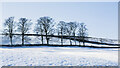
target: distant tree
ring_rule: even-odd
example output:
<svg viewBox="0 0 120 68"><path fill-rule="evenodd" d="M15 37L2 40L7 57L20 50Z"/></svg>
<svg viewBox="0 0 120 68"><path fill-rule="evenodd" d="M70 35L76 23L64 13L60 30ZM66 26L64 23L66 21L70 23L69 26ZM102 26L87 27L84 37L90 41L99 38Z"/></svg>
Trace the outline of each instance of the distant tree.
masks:
<svg viewBox="0 0 120 68"><path fill-rule="evenodd" d="M75 22L74 21L72 25L73 29L73 33L75 44L76 46L76 39L75 35L76 35L77 23Z"/></svg>
<svg viewBox="0 0 120 68"><path fill-rule="evenodd" d="M88 34L87 33L87 29L85 24L83 23L79 23L78 28L79 26L78 31L78 35L82 41L83 43L83 45L85 45L85 41L84 43L85 38ZM80 46L80 42L79 40L79 44Z"/></svg>
<svg viewBox="0 0 120 68"><path fill-rule="evenodd" d="M68 23L67 24L67 32L70 39L70 45L72 45L71 36L76 35L74 33L76 32L74 30L76 29L75 24L74 22L70 22Z"/></svg>
<svg viewBox="0 0 120 68"><path fill-rule="evenodd" d="M22 35L22 45L24 45L24 41L27 42L31 39L26 36L24 38L24 34L29 33L30 27L31 23L32 24L31 20L29 20L26 18L20 18L18 24L18 29L17 29Z"/></svg>
<svg viewBox="0 0 120 68"><path fill-rule="evenodd" d="M37 23L35 26L35 29L34 30L37 34L41 34L41 41L43 45L43 39L44 31L43 24L40 18L39 20L38 18Z"/></svg>
<svg viewBox="0 0 120 68"><path fill-rule="evenodd" d="M64 21L60 21L58 24L58 33L62 34L61 35L61 45L63 45L63 36L66 32L65 29L66 31L65 25L66 27L66 23Z"/></svg>
<svg viewBox="0 0 120 68"><path fill-rule="evenodd" d="M5 26L5 30L4 28L3 34L7 34L5 35L8 36L10 39L11 46L12 44L13 34L15 26L14 24L15 22L14 21L14 17L8 17L10 18L6 19L4 24Z"/></svg>
<svg viewBox="0 0 120 68"><path fill-rule="evenodd" d="M43 32L44 32L46 36L47 44L49 44L49 40L51 38L47 36L49 35L53 35L54 33L54 28L53 30L54 24L54 22L52 18L48 17L40 17L39 20L39 22L41 22L43 26Z"/></svg>

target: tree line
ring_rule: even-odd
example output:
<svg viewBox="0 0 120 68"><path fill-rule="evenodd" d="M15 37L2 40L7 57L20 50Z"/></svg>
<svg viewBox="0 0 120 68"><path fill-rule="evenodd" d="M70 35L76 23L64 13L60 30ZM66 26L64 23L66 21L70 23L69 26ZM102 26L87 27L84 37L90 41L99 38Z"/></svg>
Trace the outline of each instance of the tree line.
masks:
<svg viewBox="0 0 120 68"><path fill-rule="evenodd" d="M75 41L75 45L76 45L76 41L75 39L76 37L74 36L79 36L83 39L82 43L83 41L83 46L84 44L84 37L88 36L87 30L89 30L86 27L85 23L74 22L70 22L60 21L57 23L56 24L54 20L53 19L53 18L46 16L42 17L41 16L38 20L37 18L37 22L34 27L34 31L32 31L36 34L40 34L41 36L41 41L42 43L40 44L43 44L44 40L43 42L43 35L45 35L45 38L47 42L48 45L49 43L50 37L47 36L50 35L54 35L56 32L58 36L61 36L61 45L63 45L63 37L64 35L68 36L73 36ZM21 38L22 44L23 46L25 41L29 41L30 39L29 37L24 35L25 34L29 34L30 31L28 31L32 29L30 28L33 22L32 23L31 19L24 18L20 18L17 22L13 19L16 19L13 17L9 17L9 18L5 20L4 24L4 28L3 33L4 34L8 37L9 37L11 45L13 45L12 40L14 36L13 34L17 33L21 34ZM70 45L72 45L72 42L71 37L69 38L70 42ZM57 24L57 26L54 25ZM80 42L79 43L80 45Z"/></svg>

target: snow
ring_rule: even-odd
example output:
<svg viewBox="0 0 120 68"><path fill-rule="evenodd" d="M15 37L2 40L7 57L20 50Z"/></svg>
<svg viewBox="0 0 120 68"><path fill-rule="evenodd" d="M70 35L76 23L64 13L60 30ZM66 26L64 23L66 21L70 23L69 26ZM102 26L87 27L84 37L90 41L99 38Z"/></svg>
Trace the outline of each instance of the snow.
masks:
<svg viewBox="0 0 120 68"><path fill-rule="evenodd" d="M97 48L81 47L55 47L39 46L34 46L32 47L25 46L21 47L0 47L0 67L3 66L117 66L118 64L118 49L116 48ZM33 37L29 37L33 40L30 41L31 44L40 44L41 42L41 38ZM61 44L61 39L56 38L52 38L49 43L52 44ZM9 39L4 39L6 38L2 39L2 44L10 44ZM63 44L69 45L70 43L69 39L63 39ZM13 40L13 42L14 44L19 43L21 43L21 40L19 39L15 39L17 40ZM99 46L97 45L95 44L85 43L87 47L88 46ZM73 46L75 43L75 42L73 39L72 42ZM46 43L45 36L44 38L44 44ZM76 41L76 44L79 45L79 43L80 42ZM105 46L103 47L107 46L109 45L103 45ZM102 45L98 45L101 46L104 46Z"/></svg>
<svg viewBox="0 0 120 68"><path fill-rule="evenodd" d="M23 46L25 47L1 47L0 50L0 56L1 54L0 59L1 59L0 62L0 66L117 66L118 64L118 49L108 48L110 49L105 48L105 49L98 48L76 47L51 47L39 46L27 47Z"/></svg>

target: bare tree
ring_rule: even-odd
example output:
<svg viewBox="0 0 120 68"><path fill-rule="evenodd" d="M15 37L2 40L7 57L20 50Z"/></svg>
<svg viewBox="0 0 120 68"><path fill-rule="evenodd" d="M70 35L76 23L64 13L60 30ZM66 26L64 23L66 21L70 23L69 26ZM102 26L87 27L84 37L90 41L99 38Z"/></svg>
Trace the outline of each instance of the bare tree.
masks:
<svg viewBox="0 0 120 68"><path fill-rule="evenodd" d="M73 36L74 30L75 30L74 23L75 22L70 22L68 23L67 24L67 32L69 36L70 40L70 45L72 45L71 36Z"/></svg>
<svg viewBox="0 0 120 68"><path fill-rule="evenodd" d="M40 17L39 20L39 22L41 22L43 26L43 30L46 36L47 44L49 44L49 40L51 38L47 36L49 35L53 35L54 33L54 28L53 30L54 24L54 22L52 18L48 17Z"/></svg>
<svg viewBox="0 0 120 68"><path fill-rule="evenodd" d="M58 33L62 34L61 35L61 45L63 45L63 34L65 34L65 28L66 30L65 25L67 24L63 21L60 21L58 24Z"/></svg>
<svg viewBox="0 0 120 68"><path fill-rule="evenodd" d="M72 25L73 29L73 33L75 44L76 46L76 39L75 35L76 35L77 23L75 22L73 22L73 27Z"/></svg>
<svg viewBox="0 0 120 68"><path fill-rule="evenodd" d="M83 23L79 23L78 34L78 35L82 41L83 43L84 46L85 44L85 38L88 34L87 33L87 29L85 24ZM80 39L79 41L79 46L80 44Z"/></svg>
<svg viewBox="0 0 120 68"><path fill-rule="evenodd" d="M14 17L8 17L10 18L6 19L4 24L5 26L5 30L4 28L3 34L7 34L5 35L8 36L10 38L10 42L12 46L13 33L15 27L14 22Z"/></svg>
<svg viewBox="0 0 120 68"><path fill-rule="evenodd" d="M22 45L24 45L24 41L27 42L30 40L26 35L24 38L24 34L29 33L30 27L31 23L32 25L31 20L29 20L26 18L20 18L19 21L18 26L18 30L22 35Z"/></svg>
<svg viewBox="0 0 120 68"><path fill-rule="evenodd" d="M38 34L41 34L41 41L43 45L43 35L44 33L43 24L40 18L39 20L38 18L37 23L35 26L35 27L34 31Z"/></svg>

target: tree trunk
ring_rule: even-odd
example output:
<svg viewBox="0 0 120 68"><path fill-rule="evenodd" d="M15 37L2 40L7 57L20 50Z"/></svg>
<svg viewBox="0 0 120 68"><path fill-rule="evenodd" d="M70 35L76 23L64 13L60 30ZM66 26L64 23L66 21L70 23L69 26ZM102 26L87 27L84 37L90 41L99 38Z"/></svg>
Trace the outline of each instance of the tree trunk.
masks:
<svg viewBox="0 0 120 68"><path fill-rule="evenodd" d="M47 40L47 44L49 45L49 37Z"/></svg>
<svg viewBox="0 0 120 68"><path fill-rule="evenodd" d="M47 36L47 45L49 45L49 38Z"/></svg>
<svg viewBox="0 0 120 68"><path fill-rule="evenodd" d="M61 30L61 45L63 45L63 35Z"/></svg>
<svg viewBox="0 0 120 68"><path fill-rule="evenodd" d="M85 41L83 39L83 46L85 46Z"/></svg>
<svg viewBox="0 0 120 68"><path fill-rule="evenodd" d="M47 32L46 34L47 46L49 44L49 40L47 36Z"/></svg>
<svg viewBox="0 0 120 68"><path fill-rule="evenodd" d="M24 29L25 31L24 26L25 22L23 22L22 25L22 46L24 46Z"/></svg>
<svg viewBox="0 0 120 68"><path fill-rule="evenodd" d="M63 45L63 34L61 40L61 45Z"/></svg>
<svg viewBox="0 0 120 68"><path fill-rule="evenodd" d="M84 37L82 37L83 45L84 46L85 46Z"/></svg>
<svg viewBox="0 0 120 68"><path fill-rule="evenodd" d="M43 35L41 30L41 41L43 45Z"/></svg>
<svg viewBox="0 0 120 68"><path fill-rule="evenodd" d="M12 46L12 37L10 37L10 42Z"/></svg>
<svg viewBox="0 0 120 68"><path fill-rule="evenodd" d="M43 34L41 37L42 45L43 43Z"/></svg>
<svg viewBox="0 0 120 68"><path fill-rule="evenodd" d="M71 37L69 35L70 39L70 45L72 45Z"/></svg>
<svg viewBox="0 0 120 68"><path fill-rule="evenodd" d="M24 32L22 35L22 44L24 47Z"/></svg>

